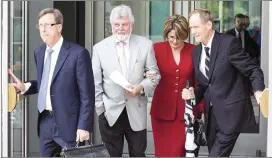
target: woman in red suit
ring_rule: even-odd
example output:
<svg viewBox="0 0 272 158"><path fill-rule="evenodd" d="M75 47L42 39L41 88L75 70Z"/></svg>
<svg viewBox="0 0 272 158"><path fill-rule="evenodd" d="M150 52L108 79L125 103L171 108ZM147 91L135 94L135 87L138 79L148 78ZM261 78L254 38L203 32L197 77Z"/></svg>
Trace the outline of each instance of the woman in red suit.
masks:
<svg viewBox="0 0 272 158"><path fill-rule="evenodd" d="M180 15L174 15L167 19L164 24L164 36L165 42L154 43L154 47L155 55L161 75L161 79L155 90L151 107L151 117L155 150L155 156L172 157L185 157L185 122L184 118L185 102L181 97L182 90L186 85L186 80L189 80L193 86L195 82L191 55L194 45L184 42L188 37L189 31L187 19ZM198 104L194 110L197 108L203 109L203 104ZM151 73L146 75L150 77Z"/></svg>

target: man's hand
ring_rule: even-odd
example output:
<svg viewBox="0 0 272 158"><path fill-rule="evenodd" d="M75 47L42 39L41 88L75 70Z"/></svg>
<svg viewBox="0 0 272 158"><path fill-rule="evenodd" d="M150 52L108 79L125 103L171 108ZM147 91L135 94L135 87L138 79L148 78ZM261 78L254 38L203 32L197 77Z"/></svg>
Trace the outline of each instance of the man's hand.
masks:
<svg viewBox="0 0 272 158"><path fill-rule="evenodd" d="M13 83L11 83L14 87L18 89L22 92L26 91L25 90L24 82L23 84L13 73L11 69L9 69L8 72L11 77L13 81Z"/></svg>
<svg viewBox="0 0 272 158"><path fill-rule="evenodd" d="M89 135L90 135L88 131L83 130L79 129L77 129L77 133L76 142L80 141L81 142L86 141L84 140L89 140Z"/></svg>
<svg viewBox="0 0 272 158"><path fill-rule="evenodd" d="M182 92L182 99L187 100L191 99L195 99L194 89L195 88L191 87L188 89L184 88Z"/></svg>
<svg viewBox="0 0 272 158"><path fill-rule="evenodd" d="M141 91L142 89L143 91L143 86L141 85L130 85L127 87L133 90L131 91L126 90L127 95L134 97L138 95Z"/></svg>
<svg viewBox="0 0 272 158"><path fill-rule="evenodd" d="M261 91L256 91L254 94L255 97L258 104L260 104L260 100L263 92Z"/></svg>

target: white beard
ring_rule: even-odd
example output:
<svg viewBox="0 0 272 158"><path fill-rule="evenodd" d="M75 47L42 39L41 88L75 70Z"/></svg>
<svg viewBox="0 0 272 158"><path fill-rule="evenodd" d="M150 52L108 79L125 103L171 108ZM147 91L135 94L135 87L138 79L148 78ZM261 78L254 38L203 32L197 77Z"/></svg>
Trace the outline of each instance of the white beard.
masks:
<svg viewBox="0 0 272 158"><path fill-rule="evenodd" d="M119 41L124 41L128 39L130 35L131 34L126 34L122 35L118 34L114 34L116 39Z"/></svg>

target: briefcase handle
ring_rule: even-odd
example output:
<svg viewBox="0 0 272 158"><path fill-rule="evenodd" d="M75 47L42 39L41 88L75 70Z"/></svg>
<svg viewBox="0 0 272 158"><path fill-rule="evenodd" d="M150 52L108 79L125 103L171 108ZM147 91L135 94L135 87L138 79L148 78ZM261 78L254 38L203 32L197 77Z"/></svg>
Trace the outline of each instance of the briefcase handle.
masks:
<svg viewBox="0 0 272 158"><path fill-rule="evenodd" d="M79 146L80 141L77 141L75 147L78 148ZM88 140L86 141L90 144L89 145L93 146L93 145L90 140Z"/></svg>

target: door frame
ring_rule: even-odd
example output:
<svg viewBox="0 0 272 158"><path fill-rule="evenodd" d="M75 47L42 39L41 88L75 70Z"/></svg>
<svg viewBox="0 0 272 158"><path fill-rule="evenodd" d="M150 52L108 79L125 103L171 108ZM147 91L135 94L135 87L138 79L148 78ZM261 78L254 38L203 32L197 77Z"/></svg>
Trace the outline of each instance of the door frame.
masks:
<svg viewBox="0 0 272 158"><path fill-rule="evenodd" d="M0 119L1 123L1 128L0 147L1 157L8 157L9 155L9 141L8 136L9 138L8 121L9 121L8 114L8 63L8 47L9 49L8 40L9 42L8 35L8 7L8 1L2 1L0 0L1 10L0 16L1 20L0 24L1 28L0 40L1 50L0 63L1 71L0 69L1 75L0 79L1 83L1 90L0 88L1 94L1 115Z"/></svg>

